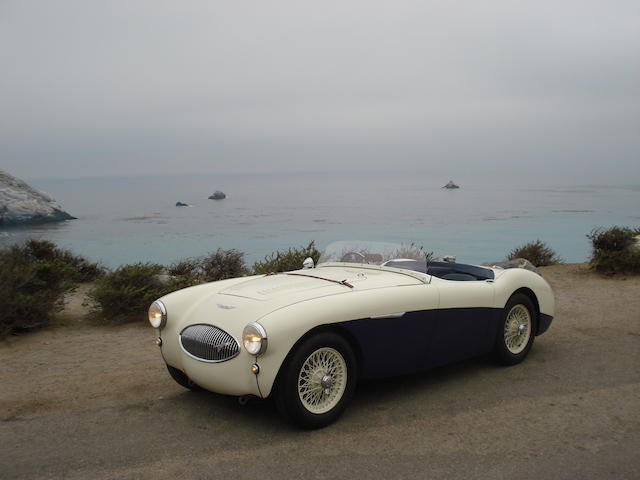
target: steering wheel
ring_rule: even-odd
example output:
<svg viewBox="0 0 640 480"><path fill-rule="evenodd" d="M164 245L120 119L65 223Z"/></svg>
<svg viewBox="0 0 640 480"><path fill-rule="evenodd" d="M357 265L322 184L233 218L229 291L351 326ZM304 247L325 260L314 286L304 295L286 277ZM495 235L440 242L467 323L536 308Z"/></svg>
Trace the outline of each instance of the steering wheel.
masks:
<svg viewBox="0 0 640 480"><path fill-rule="evenodd" d="M368 263L364 254L361 253L356 251L349 251L342 256L340 261L342 262L359 263Z"/></svg>

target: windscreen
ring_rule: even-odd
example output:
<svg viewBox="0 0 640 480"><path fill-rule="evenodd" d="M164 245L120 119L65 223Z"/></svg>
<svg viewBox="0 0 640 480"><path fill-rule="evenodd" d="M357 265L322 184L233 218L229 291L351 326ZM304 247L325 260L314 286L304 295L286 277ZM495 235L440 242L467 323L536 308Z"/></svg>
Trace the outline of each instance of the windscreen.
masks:
<svg viewBox="0 0 640 480"><path fill-rule="evenodd" d="M412 244L398 244L382 242L362 241L340 241L329 244L319 259L319 264L330 262L340 262L381 265L391 260L398 260L402 259L411 260L424 260L431 255L426 253L423 248Z"/></svg>

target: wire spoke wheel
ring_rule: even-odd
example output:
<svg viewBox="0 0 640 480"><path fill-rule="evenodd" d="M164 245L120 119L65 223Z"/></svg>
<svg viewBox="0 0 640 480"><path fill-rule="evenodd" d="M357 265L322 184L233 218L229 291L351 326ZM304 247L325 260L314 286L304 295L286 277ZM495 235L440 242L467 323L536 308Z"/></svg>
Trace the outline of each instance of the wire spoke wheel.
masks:
<svg viewBox="0 0 640 480"><path fill-rule="evenodd" d="M304 408L314 414L323 414L334 408L341 400L347 384L347 365L342 353L330 347L322 347L312 352L303 363L298 376L297 388L299 398Z"/></svg>
<svg viewBox="0 0 640 480"><path fill-rule="evenodd" d="M527 346L531 335L532 325L531 315L527 307L522 304L516 304L508 312L504 325L504 341L507 348L512 354L516 355L522 352Z"/></svg>

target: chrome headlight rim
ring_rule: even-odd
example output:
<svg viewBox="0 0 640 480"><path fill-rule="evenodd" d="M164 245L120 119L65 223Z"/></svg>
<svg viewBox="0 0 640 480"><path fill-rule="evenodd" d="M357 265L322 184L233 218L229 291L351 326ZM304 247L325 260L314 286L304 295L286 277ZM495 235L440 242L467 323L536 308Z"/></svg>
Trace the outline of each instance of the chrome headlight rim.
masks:
<svg viewBox="0 0 640 480"><path fill-rule="evenodd" d="M266 351L268 344L268 338L267 333L263 326L257 322L250 322L244 327L243 331L242 340L243 346L248 353L256 357L262 354ZM257 343L258 348L254 347Z"/></svg>
<svg viewBox="0 0 640 480"><path fill-rule="evenodd" d="M152 327L158 329L162 329L166 325L167 319L167 310L165 304L159 300L155 300L150 306L148 312L148 320ZM157 314L161 314L158 316Z"/></svg>

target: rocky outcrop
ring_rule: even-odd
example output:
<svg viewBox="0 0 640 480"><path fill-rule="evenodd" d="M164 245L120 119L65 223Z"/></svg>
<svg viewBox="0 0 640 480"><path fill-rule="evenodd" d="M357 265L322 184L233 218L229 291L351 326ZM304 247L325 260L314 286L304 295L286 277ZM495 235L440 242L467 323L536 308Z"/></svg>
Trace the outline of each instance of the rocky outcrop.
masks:
<svg viewBox="0 0 640 480"><path fill-rule="evenodd" d="M517 268L521 268L529 270L534 272L540 275L540 271L528 260L523 258L518 258L510 260L493 262L486 262L479 264L483 266L494 267L498 267L504 269Z"/></svg>
<svg viewBox="0 0 640 480"><path fill-rule="evenodd" d="M175 206L178 207L188 207L189 205L180 201L179 201L177 202L176 202Z"/></svg>
<svg viewBox="0 0 640 480"><path fill-rule="evenodd" d="M33 188L23 181L12 176L0 169L0 227L35 224L62 221L76 218L63 210L61 206L50 196Z"/></svg>
<svg viewBox="0 0 640 480"><path fill-rule="evenodd" d="M461 188L457 185L451 180L444 186L441 188L450 189L456 189Z"/></svg>
<svg viewBox="0 0 640 480"><path fill-rule="evenodd" d="M226 194L224 192L217 190L214 193L208 197L208 199L218 200L226 198Z"/></svg>

